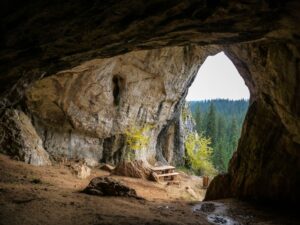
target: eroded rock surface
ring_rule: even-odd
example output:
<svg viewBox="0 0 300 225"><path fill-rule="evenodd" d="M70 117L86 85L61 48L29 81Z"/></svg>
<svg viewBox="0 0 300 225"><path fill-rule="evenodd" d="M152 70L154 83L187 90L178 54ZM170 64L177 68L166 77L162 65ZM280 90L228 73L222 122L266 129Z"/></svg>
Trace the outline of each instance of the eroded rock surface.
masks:
<svg viewBox="0 0 300 225"><path fill-rule="evenodd" d="M0 130L0 144L1 148L0 151L9 155L17 159L25 162L31 164L40 166L43 165L52 165L48 154L43 147L43 143L41 139L36 132L36 131L27 115L22 111L11 109L5 110L5 112L0 121L1 125Z"/></svg>
<svg viewBox="0 0 300 225"><path fill-rule="evenodd" d="M46 150L52 155L65 155L73 158L75 157L84 158L89 165L96 165L99 161L111 163L116 163L125 157L126 150L124 133L132 127L140 127L151 125L151 129L147 134L150 138L149 145L137 152L136 158L154 162L156 157L157 137L163 128L168 125L168 121L180 114L181 102L186 94L188 88L195 76L199 67L208 55L216 53L219 49L213 46L203 48L194 46L167 48L155 50L133 52L111 58L92 60L72 69L61 72L36 82L26 91L26 104L34 119L34 124L43 140Z"/></svg>
<svg viewBox="0 0 300 225"><path fill-rule="evenodd" d="M256 40L264 37L275 38L288 38L286 30L291 29L296 30L298 24L290 22L290 17L294 16L291 11L297 15L296 1L233 1L179 0L169 1L157 0L151 1L135 0L121 1L115 0L102 2L92 1L88 3L80 1L68 2L39 1L34 0L29 3L14 0L1 2L1 49L0 53L1 65L0 69L1 87L1 93L6 92L8 101L3 104L10 104L14 101L12 97L20 94L18 86L12 90L10 86L17 83L21 77L26 76L28 81L39 78L41 74L50 75L67 68L72 68L83 62L100 57L109 57L135 50L181 45L196 43L200 45L215 44L228 44Z"/></svg>
<svg viewBox="0 0 300 225"><path fill-rule="evenodd" d="M212 182L207 194L207 199L214 199L229 196L236 196L248 199L259 199L297 202L300 198L299 186L300 182L300 100L300 71L299 64L300 56L298 43L261 43L259 44L250 44L238 45L228 49L227 54L233 61L250 87L252 94L250 106L244 124L240 141L239 140L238 150L230 162L229 172L226 178L219 176ZM226 190L221 189L222 185L226 185Z"/></svg>

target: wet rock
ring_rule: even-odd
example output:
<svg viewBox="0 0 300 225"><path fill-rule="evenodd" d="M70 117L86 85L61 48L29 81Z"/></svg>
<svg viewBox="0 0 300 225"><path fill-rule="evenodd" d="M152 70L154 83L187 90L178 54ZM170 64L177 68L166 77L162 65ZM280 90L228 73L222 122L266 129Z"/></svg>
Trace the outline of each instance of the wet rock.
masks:
<svg viewBox="0 0 300 225"><path fill-rule="evenodd" d="M2 117L0 121L0 144L1 148L0 151L9 155L16 159L23 161L30 164L39 166L48 165L52 165L48 154L43 147L43 143L32 124L30 119L24 112L17 110L11 109L7 109Z"/></svg>
<svg viewBox="0 0 300 225"><path fill-rule="evenodd" d="M110 177L97 177L92 179L88 186L83 190L83 193L94 195L105 196L120 196L138 198L136 191L133 189Z"/></svg>
<svg viewBox="0 0 300 225"><path fill-rule="evenodd" d="M203 212L207 213L215 211L216 207L215 208L215 204L211 203L203 203L201 206L200 210Z"/></svg>
<svg viewBox="0 0 300 225"><path fill-rule="evenodd" d="M226 219L224 217L217 215L209 215L208 217L208 221L212 223L217 225L220 224L226 224L224 225L228 224Z"/></svg>

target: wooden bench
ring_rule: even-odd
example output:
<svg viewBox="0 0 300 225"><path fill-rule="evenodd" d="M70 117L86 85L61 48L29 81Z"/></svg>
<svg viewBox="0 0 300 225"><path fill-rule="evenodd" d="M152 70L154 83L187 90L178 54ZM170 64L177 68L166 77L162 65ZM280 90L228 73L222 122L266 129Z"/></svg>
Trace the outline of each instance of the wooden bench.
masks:
<svg viewBox="0 0 300 225"><path fill-rule="evenodd" d="M171 166L161 166L159 167L154 167L150 169L155 173L155 175L158 180L163 179L164 181L168 181L173 180L180 174L176 172L175 171L175 167Z"/></svg>
<svg viewBox="0 0 300 225"><path fill-rule="evenodd" d="M169 173L174 172L175 168L176 167L170 166L161 166L159 167L152 167L151 170L158 173Z"/></svg>
<svg viewBox="0 0 300 225"><path fill-rule="evenodd" d="M174 180L175 179L178 174L179 176L179 173L175 172L171 173L167 173L159 174L156 176L160 179L161 178L163 178L164 181Z"/></svg>

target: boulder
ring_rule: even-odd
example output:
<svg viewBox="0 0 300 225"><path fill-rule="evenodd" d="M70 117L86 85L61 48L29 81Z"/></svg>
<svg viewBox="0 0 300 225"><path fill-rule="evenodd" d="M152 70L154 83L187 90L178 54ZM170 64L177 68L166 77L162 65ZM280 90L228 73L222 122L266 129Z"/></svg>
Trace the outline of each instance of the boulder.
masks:
<svg viewBox="0 0 300 225"><path fill-rule="evenodd" d="M84 179L90 176L91 172L91 170L87 165L78 163L73 165L72 165L71 169L72 167L73 172L78 178L83 179Z"/></svg>
<svg viewBox="0 0 300 225"><path fill-rule="evenodd" d="M116 175L129 177L146 179L150 179L151 174L151 170L146 164L146 163L141 160L135 160L133 161L121 161L112 172L112 174Z"/></svg>
<svg viewBox="0 0 300 225"><path fill-rule="evenodd" d="M83 191L83 193L94 195L105 196L119 196L128 197L139 198L135 190L112 178L110 177L96 177L91 180L89 184Z"/></svg>
<svg viewBox="0 0 300 225"><path fill-rule="evenodd" d="M24 112L17 110L11 109L7 109L2 117L0 121L0 144L1 148L0 151L11 156L16 159L23 161L30 164L39 166L46 165L52 165L48 154L43 147L43 144L41 139L38 135L35 129L32 124L30 119Z"/></svg>
<svg viewBox="0 0 300 225"><path fill-rule="evenodd" d="M208 201L212 199L221 199L226 198L233 197L233 193L231 193L230 187L231 179L229 175L227 174L219 174L212 180L209 187L206 192L205 199L203 200ZM215 185L218 184L220 185Z"/></svg>

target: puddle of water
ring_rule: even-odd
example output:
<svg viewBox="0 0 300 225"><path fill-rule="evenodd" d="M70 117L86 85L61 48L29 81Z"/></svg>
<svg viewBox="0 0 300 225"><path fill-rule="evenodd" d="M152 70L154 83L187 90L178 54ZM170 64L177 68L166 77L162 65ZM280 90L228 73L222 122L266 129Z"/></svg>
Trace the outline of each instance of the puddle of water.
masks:
<svg viewBox="0 0 300 225"><path fill-rule="evenodd" d="M205 214L215 212L222 213L226 211L224 205L220 203L208 202L204 202L197 204L192 207L192 211L195 212L193 213L200 212Z"/></svg>
<svg viewBox="0 0 300 225"><path fill-rule="evenodd" d="M239 225L239 223L226 216L211 214L210 213L207 217L208 222L209 222L216 225Z"/></svg>
<svg viewBox="0 0 300 225"><path fill-rule="evenodd" d="M203 202L193 206L192 210L194 214L195 213L200 213L206 215L207 215L207 221L212 224L219 225L241 225L233 219L231 217L227 216L227 208L224 204L215 202Z"/></svg>

